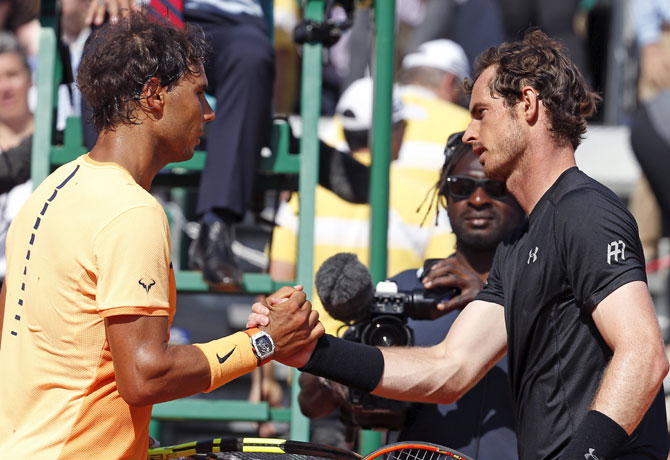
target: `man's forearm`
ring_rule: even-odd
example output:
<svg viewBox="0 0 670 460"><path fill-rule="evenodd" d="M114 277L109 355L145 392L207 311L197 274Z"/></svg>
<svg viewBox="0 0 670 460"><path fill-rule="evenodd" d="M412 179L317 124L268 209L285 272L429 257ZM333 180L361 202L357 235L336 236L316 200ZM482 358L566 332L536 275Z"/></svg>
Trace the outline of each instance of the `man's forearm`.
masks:
<svg viewBox="0 0 670 460"><path fill-rule="evenodd" d="M332 380L345 385L388 398L418 402L449 403L455 401L478 381L502 355L491 361L490 366L478 368L462 364L444 355L440 345L428 348L408 347L378 348L325 335L320 341L308 364L299 370Z"/></svg>
<svg viewBox="0 0 670 460"><path fill-rule="evenodd" d="M638 425L657 394L667 370L667 360L663 353L653 352L649 353L635 352L633 347L615 353L605 373L591 408L580 422L570 442L561 454L561 460L577 460L583 458L613 458Z"/></svg>
<svg viewBox="0 0 670 460"><path fill-rule="evenodd" d="M439 345L427 348L393 348L381 349L386 363L381 383L373 393L379 396L407 401L446 404L452 403L461 397L480 378L470 379L468 374L459 362L443 354Z"/></svg>
<svg viewBox="0 0 670 460"><path fill-rule="evenodd" d="M327 336L321 339L307 366L302 370L385 397L410 401L445 403L456 399L479 381L506 353L506 332L504 324L504 311L500 305L475 300L460 313L443 342L430 348L412 347L396 347L378 348Z"/></svg>
<svg viewBox="0 0 670 460"><path fill-rule="evenodd" d="M633 432L652 403L659 389L668 370L668 362L663 352L662 345L657 347L651 347L647 352L630 350L623 350L616 352L606 370L599 389L593 403L592 408L608 416L622 427L629 434Z"/></svg>
<svg viewBox="0 0 670 460"><path fill-rule="evenodd" d="M602 337L613 352L612 357L604 373L591 408L605 414L630 434L637 427L656 395L668 370L668 361L665 355L662 339L652 300L646 284L640 280L625 284L614 291L599 303L591 315Z"/></svg>

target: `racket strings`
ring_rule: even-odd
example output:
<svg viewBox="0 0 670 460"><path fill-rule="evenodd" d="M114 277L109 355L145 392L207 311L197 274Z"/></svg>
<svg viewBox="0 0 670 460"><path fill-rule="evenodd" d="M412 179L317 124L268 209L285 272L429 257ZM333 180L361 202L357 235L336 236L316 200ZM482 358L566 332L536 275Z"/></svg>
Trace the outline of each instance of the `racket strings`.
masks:
<svg viewBox="0 0 670 460"><path fill-rule="evenodd" d="M447 451L439 451L416 448L407 448L394 451L392 451L385 454L385 460L443 460L464 459L460 456Z"/></svg>

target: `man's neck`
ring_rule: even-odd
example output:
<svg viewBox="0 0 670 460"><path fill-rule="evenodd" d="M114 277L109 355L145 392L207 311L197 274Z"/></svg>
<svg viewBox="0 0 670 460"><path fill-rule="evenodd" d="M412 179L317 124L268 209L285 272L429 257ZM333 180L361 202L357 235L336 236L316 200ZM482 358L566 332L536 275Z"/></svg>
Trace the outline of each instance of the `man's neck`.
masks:
<svg viewBox="0 0 670 460"><path fill-rule="evenodd" d="M507 181L507 188L515 197L528 216L535 206L546 192L567 169L576 166L574 151L570 145L562 147L556 146L552 141L548 143L532 145L522 154L517 165Z"/></svg>
<svg viewBox="0 0 670 460"><path fill-rule="evenodd" d="M123 125L114 129L101 132L95 146L88 155L95 161L116 163L126 169L140 186L148 191L155 176L165 165L157 154L160 149L153 137L138 125Z"/></svg>

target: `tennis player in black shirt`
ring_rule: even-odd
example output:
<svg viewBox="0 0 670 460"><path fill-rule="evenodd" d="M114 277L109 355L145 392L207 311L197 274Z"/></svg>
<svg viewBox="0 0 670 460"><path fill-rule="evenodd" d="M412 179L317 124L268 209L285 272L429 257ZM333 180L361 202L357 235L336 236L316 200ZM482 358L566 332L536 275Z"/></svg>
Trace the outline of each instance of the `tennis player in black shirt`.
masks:
<svg viewBox="0 0 670 460"><path fill-rule="evenodd" d="M590 90L575 65L570 61L562 45L536 30L527 33L524 39L487 50L479 57L473 84L465 84L471 94L470 109L472 120L462 139L473 146L488 179L506 180L506 186L529 216L528 225L499 244L486 286L458 317L444 341L430 348L369 347L325 336L320 339L303 370L389 398L440 403L455 401L470 388L507 352L510 381L516 412L519 458L523 460L667 459L668 435L661 386L669 367L647 285L642 250L635 221L615 194L577 169L574 154L586 129L586 118L592 115L600 98ZM266 322L264 307L255 304L249 323Z"/></svg>

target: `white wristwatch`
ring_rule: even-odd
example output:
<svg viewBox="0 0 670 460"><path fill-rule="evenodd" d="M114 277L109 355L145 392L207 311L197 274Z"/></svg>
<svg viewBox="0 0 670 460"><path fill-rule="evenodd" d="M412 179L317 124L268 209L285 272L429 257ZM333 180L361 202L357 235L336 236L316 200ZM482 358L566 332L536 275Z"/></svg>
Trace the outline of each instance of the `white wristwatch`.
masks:
<svg viewBox="0 0 670 460"><path fill-rule="evenodd" d="M271 360L274 353L275 347L270 335L257 328L251 328L244 331L249 336L252 349L258 361L258 366L260 366Z"/></svg>

